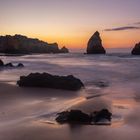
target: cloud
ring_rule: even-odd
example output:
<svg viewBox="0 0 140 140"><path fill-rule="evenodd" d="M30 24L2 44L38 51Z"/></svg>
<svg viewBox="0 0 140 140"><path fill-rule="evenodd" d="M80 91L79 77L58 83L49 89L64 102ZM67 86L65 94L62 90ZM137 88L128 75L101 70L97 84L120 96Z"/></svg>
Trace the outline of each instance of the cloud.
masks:
<svg viewBox="0 0 140 140"><path fill-rule="evenodd" d="M140 30L140 27L134 26L126 26L122 27L120 27L114 28L106 29L103 31L118 31L131 30ZM138 24L138 23L137 22L137 24ZM139 24L140 24L140 23L139 22Z"/></svg>

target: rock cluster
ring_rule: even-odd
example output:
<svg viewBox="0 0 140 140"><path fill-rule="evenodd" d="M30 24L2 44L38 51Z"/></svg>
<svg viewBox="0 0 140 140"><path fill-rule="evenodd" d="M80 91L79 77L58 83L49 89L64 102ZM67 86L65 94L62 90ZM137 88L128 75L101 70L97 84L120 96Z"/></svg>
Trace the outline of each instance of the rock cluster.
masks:
<svg viewBox="0 0 140 140"><path fill-rule="evenodd" d="M96 31L89 40L88 42L87 49L87 54L105 54L106 52L103 46L102 45L102 41L100 35L101 34L97 31Z"/></svg>
<svg viewBox="0 0 140 140"><path fill-rule="evenodd" d="M112 114L106 109L103 109L99 111L96 111L90 114L90 115L85 113L80 110L62 111L64 112L58 113L58 115L56 119L57 122L61 124L66 123L84 124L101 124L102 121L102 124L109 124L106 122L111 122L111 118Z"/></svg>
<svg viewBox="0 0 140 140"><path fill-rule="evenodd" d="M0 58L0 67L2 68L6 68L4 67L9 68L21 68L25 66L21 63L18 63L15 67L12 63L8 63L4 64L4 63Z"/></svg>
<svg viewBox="0 0 140 140"><path fill-rule="evenodd" d="M53 75L46 73L32 73L27 76L21 76L19 81L17 81L17 84L21 87L43 87L56 89L73 90L77 90L81 89L84 85L81 81L82 80L78 79L71 75L67 76L59 76Z"/></svg>

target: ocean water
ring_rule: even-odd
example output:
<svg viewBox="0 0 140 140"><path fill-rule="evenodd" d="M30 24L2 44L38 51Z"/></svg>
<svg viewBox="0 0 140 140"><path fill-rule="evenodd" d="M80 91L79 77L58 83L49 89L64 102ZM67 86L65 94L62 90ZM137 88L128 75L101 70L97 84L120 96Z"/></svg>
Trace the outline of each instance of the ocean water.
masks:
<svg viewBox="0 0 140 140"><path fill-rule="evenodd" d="M133 56L127 51L120 52L116 52L111 51L105 55L88 55L81 53L77 53L75 52L67 54L45 54L18 56L1 56L1 59L6 63L11 62L16 65L18 62L22 63L26 66L21 69L0 69L0 83L6 83L18 88L16 82L21 75L27 75L32 72L47 72L52 74L61 75L73 75L81 80L84 84L85 88L77 92L73 92L57 90L48 89L46 93L46 91L41 92L40 89L35 89L34 93L31 92L31 95L35 98L28 97L28 100L24 100L16 109L18 115L20 116L16 117L11 113L9 115L9 120L11 124L15 123L13 118L16 118L16 123L26 117L31 118L34 120L44 122L55 124L54 120L57 113L63 110L70 109L81 109L81 110L89 113L90 112L104 108L108 108L113 114L112 124L111 128L121 128L123 132L125 129L130 130L132 129L132 125L136 124L140 124L139 115L135 112L140 112L139 106L140 96L140 56ZM41 98L35 94L43 94L42 98ZM21 109L27 113L19 113ZM8 122L4 117L3 122L6 121L7 124ZM102 82L105 86L99 86ZM26 98L27 96L26 91L24 91ZM78 134L82 130L78 130Z"/></svg>

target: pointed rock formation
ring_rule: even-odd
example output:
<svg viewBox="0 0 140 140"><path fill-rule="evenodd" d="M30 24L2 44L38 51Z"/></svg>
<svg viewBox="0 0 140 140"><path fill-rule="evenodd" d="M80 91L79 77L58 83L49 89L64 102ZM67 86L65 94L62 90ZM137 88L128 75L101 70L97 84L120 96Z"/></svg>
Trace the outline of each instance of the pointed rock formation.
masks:
<svg viewBox="0 0 140 140"><path fill-rule="evenodd" d="M136 44L131 53L134 55L140 55L140 42Z"/></svg>
<svg viewBox="0 0 140 140"><path fill-rule="evenodd" d="M97 30L90 39L89 39L87 47L87 54L105 54L106 52L102 45L102 41L100 35L100 34Z"/></svg>

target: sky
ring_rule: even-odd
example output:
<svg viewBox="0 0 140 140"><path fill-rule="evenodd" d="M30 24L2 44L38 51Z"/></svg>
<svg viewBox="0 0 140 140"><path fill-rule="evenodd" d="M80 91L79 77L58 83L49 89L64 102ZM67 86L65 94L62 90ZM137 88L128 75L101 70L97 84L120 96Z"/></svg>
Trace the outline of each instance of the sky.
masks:
<svg viewBox="0 0 140 140"><path fill-rule="evenodd" d="M57 42L61 46L65 46L69 48L86 48L89 39L96 30L100 32L102 39L104 47L109 48L115 48L134 47L135 44L140 41L140 10L139 6L140 4L140 0L0 0L0 35L9 35L20 34L25 35L29 37L38 38L41 40L46 41L50 43Z"/></svg>

